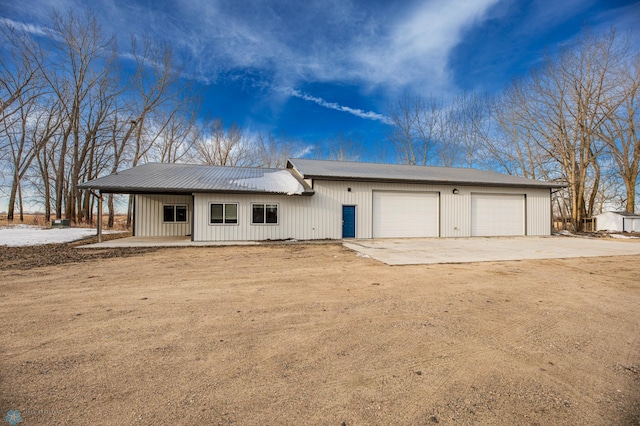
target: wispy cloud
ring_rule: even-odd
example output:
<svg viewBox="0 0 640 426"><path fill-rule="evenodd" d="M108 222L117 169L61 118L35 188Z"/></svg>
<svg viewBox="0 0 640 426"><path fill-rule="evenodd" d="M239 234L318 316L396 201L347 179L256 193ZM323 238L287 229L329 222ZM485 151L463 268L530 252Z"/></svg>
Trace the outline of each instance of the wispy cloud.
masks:
<svg viewBox="0 0 640 426"><path fill-rule="evenodd" d="M408 87L417 91L432 92L441 92L451 88L450 74L447 67L449 54L462 39L464 30L481 21L491 6L499 0L480 0L471 2L462 0L442 1L429 1L421 3L416 7L407 10L389 26L388 36L373 40L365 40L361 43L352 46L352 54L358 66L355 68L363 80L368 80L374 84L402 87Z"/></svg>
<svg viewBox="0 0 640 426"><path fill-rule="evenodd" d="M287 0L274 0L267 2L244 0L229 1L191 0L177 5L171 2L151 5L147 2L134 1L123 4L114 0L104 0L92 6L101 17L105 31L119 34L144 33L171 41L175 49L190 66L185 72L201 81L215 82L219 75L245 70L257 70L273 84L291 87L308 82L348 82L372 89L386 91L407 88L425 92L438 92L447 89L450 83L447 61L449 53L461 39L464 29L482 20L488 8L499 0L427 0L400 7L354 0L330 0L293 4ZM50 10L53 0L31 0L33 11ZM83 0L64 0L64 6L82 8ZM30 31L42 33L43 29L33 24Z"/></svg>
<svg viewBox="0 0 640 426"><path fill-rule="evenodd" d="M371 111L366 111L346 106L333 102L329 102L319 97L312 96L292 88L277 88L276 91L287 94L287 95L309 101L325 108L345 112L364 119L379 121L387 124L390 123L389 118L382 114Z"/></svg>
<svg viewBox="0 0 640 426"><path fill-rule="evenodd" d="M47 27L15 21L7 18L0 18L0 24L34 35L39 36L50 36L54 32Z"/></svg>

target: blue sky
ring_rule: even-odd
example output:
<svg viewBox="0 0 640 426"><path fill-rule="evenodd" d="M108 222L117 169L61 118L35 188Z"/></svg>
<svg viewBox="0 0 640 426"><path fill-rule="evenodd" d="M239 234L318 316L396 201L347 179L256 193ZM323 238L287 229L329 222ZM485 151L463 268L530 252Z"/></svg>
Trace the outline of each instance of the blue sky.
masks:
<svg viewBox="0 0 640 426"><path fill-rule="evenodd" d="M372 159L388 129L384 116L387 105L404 91L426 96L431 94L450 98L464 91L500 92L507 81L526 72L540 60L543 54L569 42L581 33L585 25L598 32L615 25L619 31L632 30L640 21L640 2L609 0L428 0L424 1L338 0L312 1L288 0L195 0L173 1L141 0L95 0L89 3L100 18L104 29L118 35L120 48L125 50L130 34L146 34L169 41L180 59L187 63L186 72L203 98L202 116L220 117L227 123L236 122L250 133L267 132L298 139L310 146L321 146L324 141L339 134L359 139L367 145L362 160ZM62 12L88 3L81 0L0 0L0 17L32 25L34 30L49 24L48 15L53 7ZM640 34L636 30L632 41L638 47Z"/></svg>

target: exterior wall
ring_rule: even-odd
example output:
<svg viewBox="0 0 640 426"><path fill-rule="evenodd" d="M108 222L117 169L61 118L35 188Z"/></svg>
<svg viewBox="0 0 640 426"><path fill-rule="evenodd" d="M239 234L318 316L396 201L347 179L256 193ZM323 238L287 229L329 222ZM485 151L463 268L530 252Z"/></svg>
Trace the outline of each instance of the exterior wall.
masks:
<svg viewBox="0 0 640 426"><path fill-rule="evenodd" d="M617 231L621 233L623 226L622 220L623 216L612 212L607 212L596 216L596 229L599 231Z"/></svg>
<svg viewBox="0 0 640 426"><path fill-rule="evenodd" d="M143 237L158 236L184 236L191 235L192 207L192 195L135 195L135 215L134 219L135 231L135 235ZM163 206L166 204L187 204L187 223L163 223Z"/></svg>
<svg viewBox="0 0 640 426"><path fill-rule="evenodd" d="M471 193L526 194L526 235L551 235L550 204L550 189L508 188L469 186L406 184L314 180L313 185L315 192L314 196L279 196L236 194L194 194L194 212L195 216L194 241L290 239L340 239L342 235L342 205L356 205L356 238L372 238L372 194L374 190L439 192L440 196L440 237L469 237L471 233ZM219 203L238 203L238 225L209 225L209 203ZM278 225L251 225L251 204L256 202L278 203L279 221ZM451 193L455 187L459 190L458 194Z"/></svg>
<svg viewBox="0 0 640 426"><path fill-rule="evenodd" d="M614 212L606 212L596 216L596 228L598 231L633 232L640 232L640 218L623 216Z"/></svg>
<svg viewBox="0 0 640 426"><path fill-rule="evenodd" d="M640 232L640 218L629 218L627 219L626 219L624 224L624 228L626 232Z"/></svg>

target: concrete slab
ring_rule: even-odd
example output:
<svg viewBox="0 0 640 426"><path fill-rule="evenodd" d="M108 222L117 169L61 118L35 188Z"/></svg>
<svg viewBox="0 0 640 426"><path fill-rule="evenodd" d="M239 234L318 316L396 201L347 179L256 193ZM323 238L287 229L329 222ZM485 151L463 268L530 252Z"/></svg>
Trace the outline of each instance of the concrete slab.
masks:
<svg viewBox="0 0 640 426"><path fill-rule="evenodd" d="M499 261L534 259L640 255L640 239L619 240L592 238L551 236L547 237L496 237L486 238L476 237L472 238L420 239L398 239L356 240L343 243L346 247L390 265L402 265Z"/></svg>

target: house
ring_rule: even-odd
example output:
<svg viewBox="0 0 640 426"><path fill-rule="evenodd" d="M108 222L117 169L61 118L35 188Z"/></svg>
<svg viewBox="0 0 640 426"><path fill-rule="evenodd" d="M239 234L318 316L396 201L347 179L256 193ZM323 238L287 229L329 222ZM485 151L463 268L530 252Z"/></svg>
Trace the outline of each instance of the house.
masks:
<svg viewBox="0 0 640 426"><path fill-rule="evenodd" d="M640 215L623 211L618 211L616 212L606 212L599 215L595 215L596 221L596 231L602 231L627 232L640 232Z"/></svg>
<svg viewBox="0 0 640 426"><path fill-rule="evenodd" d="M80 189L90 189L105 193L133 194L134 218L133 234L137 236L190 236L193 241L372 238L411 237L459 237L482 236L551 235L551 191L560 185L487 171L471 169L297 159L290 159L285 169L278 169L149 163L81 184Z"/></svg>

